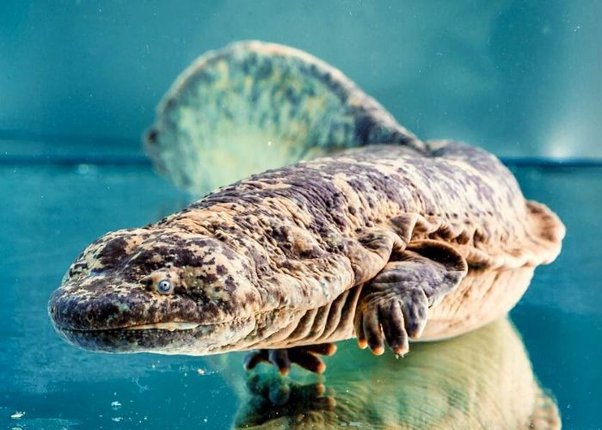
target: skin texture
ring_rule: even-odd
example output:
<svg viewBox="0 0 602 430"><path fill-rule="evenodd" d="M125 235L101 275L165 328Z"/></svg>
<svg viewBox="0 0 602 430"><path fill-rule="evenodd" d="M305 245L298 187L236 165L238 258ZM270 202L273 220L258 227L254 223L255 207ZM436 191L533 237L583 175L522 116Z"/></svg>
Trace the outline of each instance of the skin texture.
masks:
<svg viewBox="0 0 602 430"><path fill-rule="evenodd" d="M71 341L87 347L107 350L202 354L259 348L283 348L332 342L356 336L366 339L375 353L381 353L384 340L399 354L407 351L407 335L429 339L458 335L494 320L508 311L525 289L535 265L552 261L559 251L563 228L557 218L542 205L525 201L512 175L492 155L466 145L438 141L427 154L402 146L371 146L267 172L220 189L178 213L146 227L109 233L87 248L70 269L62 285L50 299L50 314L57 328ZM174 288L166 294L158 292L158 282L168 278ZM399 312L380 308L392 302L398 303ZM355 318L362 319L362 331L353 331ZM398 325L385 327L390 316ZM386 340L377 330L382 323ZM387 329L398 333L387 339ZM501 295L510 299L496 300Z"/></svg>
<svg viewBox="0 0 602 430"><path fill-rule="evenodd" d="M202 193L247 177L252 174L341 150L373 143L402 144L423 150L424 144L401 125L375 100L363 92L337 69L302 51L277 44L250 41L235 43L221 50L211 51L201 56L180 75L158 106L156 121L146 134L145 147L157 170L177 185L195 193Z"/></svg>
<svg viewBox="0 0 602 430"><path fill-rule="evenodd" d="M206 355L230 351L259 349L245 361L249 369L266 360L286 373L293 362L317 373L326 369L319 356L334 354L333 342L357 336L359 346L381 355L387 345L399 356L409 351L409 340L433 340L461 335L505 315L523 295L537 265L551 262L560 251L565 226L545 205L525 200L512 174L492 155L467 145L448 141L422 142L395 121L390 114L337 70L301 51L273 44L242 42L202 56L179 77L159 106L155 123L146 135L146 147L158 170L177 184L196 192L247 176L208 195L180 212L147 226L108 233L89 246L72 265L59 288L50 299L49 312L56 328L66 339L82 347L103 351ZM296 161L321 154L325 156L302 162ZM254 175L248 174L271 167L280 167Z"/></svg>

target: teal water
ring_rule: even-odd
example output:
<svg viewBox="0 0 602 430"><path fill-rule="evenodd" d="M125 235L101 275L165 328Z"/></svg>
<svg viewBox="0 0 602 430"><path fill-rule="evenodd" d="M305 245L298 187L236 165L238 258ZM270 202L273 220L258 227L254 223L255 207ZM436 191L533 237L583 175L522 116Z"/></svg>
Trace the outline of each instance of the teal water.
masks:
<svg viewBox="0 0 602 430"><path fill-rule="evenodd" d="M333 1L307 0L288 2L284 8L281 1L181 0L174 2L146 0L142 6L138 2L98 0L49 2L30 0L3 0L0 4L0 137L9 130L44 136L82 136L127 139L130 145L137 149L141 132L152 123L156 103L178 74L200 54L238 40L257 39L290 45L306 51L337 67L382 104L405 126L423 139L450 138L472 142L500 155L602 157L602 147L598 142L601 131L602 65L602 2L598 0L502 0L479 2L472 0L438 1L382 0L369 2L358 0Z"/></svg>
<svg viewBox="0 0 602 430"><path fill-rule="evenodd" d="M445 411L436 400L440 386L414 391L403 382L423 371L421 381L433 381L433 366L441 365L450 377L458 370L446 364L444 350L478 347L486 331L453 341L414 347L407 361L372 357L349 341L329 360L323 393L301 372L294 372L290 381L250 380L242 370L240 354L208 358L178 356L98 354L73 348L55 335L46 312L47 300L76 254L106 231L145 224L185 206L191 199L154 174L140 150L140 133L153 122L155 105L179 73L200 54L238 40L259 39L301 48L337 67L386 107L400 122L423 139L449 138L469 142L507 158L527 197L546 203L564 220L568 231L562 254L552 265L539 268L527 293L510 315L518 332L491 342L496 345L513 344L518 363L530 363L541 385L556 403L565 429L602 429L602 146L602 76L602 0L503 0L491 2L458 1L296 1L259 0L251 2L208 0L117 2L99 0L47 2L2 0L0 4L0 286L0 429L218 429L286 417L299 423L316 411L338 426L368 429L395 411L408 411L400 396L424 399L420 406L435 414ZM464 395L471 384L495 384L473 372L445 389ZM511 382L520 382L526 375L500 365L499 369ZM268 398L275 391L290 391L291 401L277 404ZM349 409L333 415L330 398ZM549 161L551 156L579 161L569 165ZM496 358L483 352L482 363L496 363ZM473 369L478 369L480 355L476 354ZM440 355L442 363L427 358ZM416 370L424 357L425 369Z"/></svg>
<svg viewBox="0 0 602 430"><path fill-rule="evenodd" d="M189 197L175 190L143 163L109 165L37 163L31 164L5 162L0 167L0 220L1 284L5 287L0 312L0 423L4 428L42 429L97 428L230 428L241 411L253 406L245 396L244 375L239 364L240 356L208 358L148 355L112 355L88 352L69 346L54 333L46 312L47 297L57 287L66 268L79 251L98 236L106 231L150 222L185 205ZM545 167L521 166L513 168L527 196L548 203L566 223L568 233L562 254L554 264L539 268L528 292L512 313L512 318L523 340L535 374L557 403L564 428L593 429L602 426L602 359L601 258L602 167ZM368 375L381 358L368 358L350 342L339 354L328 361L334 384L338 384L334 398L345 396L345 375ZM352 369L343 365L351 354L359 354L367 364ZM370 396L379 396L379 384L374 384ZM351 424L361 425L366 416L361 414ZM404 359L394 363L403 373ZM328 371L323 383L329 387ZM375 408L371 414L386 413ZM350 381L349 390L358 389ZM25 414L16 419L17 411Z"/></svg>

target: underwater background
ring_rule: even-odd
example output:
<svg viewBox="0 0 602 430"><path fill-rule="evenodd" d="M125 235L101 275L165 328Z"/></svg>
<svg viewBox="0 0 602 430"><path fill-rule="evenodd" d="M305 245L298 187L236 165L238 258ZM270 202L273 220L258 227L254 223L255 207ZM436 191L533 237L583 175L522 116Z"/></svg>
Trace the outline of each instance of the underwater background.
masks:
<svg viewBox="0 0 602 430"><path fill-rule="evenodd" d="M482 351L483 361L504 357L504 345L512 345L516 362L528 363L548 395L556 402L564 428L602 429L602 172L602 25L602 1L388 1L288 2L266 1L47 1L0 1L0 284L4 287L0 309L0 427L13 429L128 428L224 428L290 416L292 423L332 407L327 397L350 407L325 424L364 428L385 423L407 398L420 399L435 412L442 407L426 392L403 391L389 371L405 362L376 358L347 341L328 362L329 370L319 381L327 391L323 393L299 371L291 379L305 385L288 409L265 404L255 398L261 383L244 376L240 354L208 358L177 356L95 354L73 348L56 336L46 312L47 300L76 254L106 231L146 224L183 207L193 199L154 173L141 148L140 137L153 120L155 106L178 74L200 54L241 39L259 39L299 47L340 69L393 114L399 122L423 139L446 138L465 141L499 155L516 175L526 196L549 205L568 227L563 252L552 265L538 268L528 292L510 315L516 330L506 322L452 341L417 346L408 368L420 360L456 373L453 362L439 361L443 350ZM492 376L470 371L456 389L489 381ZM511 381L523 378L515 365L502 366ZM369 406L351 396L379 399ZM483 342L501 347L489 356ZM444 388L433 382L431 395ZM479 408L468 399L462 408ZM430 381L427 365L421 380Z"/></svg>

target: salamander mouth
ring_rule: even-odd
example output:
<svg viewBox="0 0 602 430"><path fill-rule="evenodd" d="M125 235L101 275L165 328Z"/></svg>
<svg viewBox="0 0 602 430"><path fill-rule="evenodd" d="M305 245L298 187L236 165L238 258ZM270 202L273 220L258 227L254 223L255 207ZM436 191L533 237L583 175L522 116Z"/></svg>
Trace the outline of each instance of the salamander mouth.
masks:
<svg viewBox="0 0 602 430"><path fill-rule="evenodd" d="M123 328L126 330L152 330L150 329L161 330L173 331L180 330L191 330L195 329L201 325L200 323L188 322L166 322L162 323L157 323L136 325Z"/></svg>
<svg viewBox="0 0 602 430"><path fill-rule="evenodd" d="M62 331L87 333L102 332L110 332L144 330L169 331L169 332L180 331L190 331L198 328L202 326L205 327L215 325L219 325L219 323L211 324L206 324L195 322L173 322L150 323L146 324L141 324L117 327L97 328L79 328L63 327L57 326L58 331Z"/></svg>
<svg viewBox="0 0 602 430"><path fill-rule="evenodd" d="M62 337L70 343L83 349L95 351L123 353L149 352L163 354L205 355L240 349L239 343L255 329L256 323L254 318L243 319L214 324L206 324L197 322L183 321L125 325L120 327L105 327L67 328L55 327Z"/></svg>
<svg viewBox="0 0 602 430"><path fill-rule="evenodd" d="M154 328L145 329L140 326L93 330L76 330L70 329L60 330L61 336L73 345L87 350L118 353L147 352L153 352L169 354L186 353L193 353L197 350L203 353L206 335L203 328L179 330L172 325L170 329Z"/></svg>

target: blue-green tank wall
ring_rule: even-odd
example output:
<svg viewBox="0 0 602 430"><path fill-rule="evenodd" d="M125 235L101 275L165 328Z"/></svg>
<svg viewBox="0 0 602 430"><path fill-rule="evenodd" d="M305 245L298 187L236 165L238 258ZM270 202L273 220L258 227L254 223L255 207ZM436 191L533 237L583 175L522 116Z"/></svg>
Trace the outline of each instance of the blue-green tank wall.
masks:
<svg viewBox="0 0 602 430"><path fill-rule="evenodd" d="M32 136L88 137L118 139L137 149L141 132L152 122L154 106L179 72L201 53L239 39L259 39L292 45L308 51L338 67L389 109L406 126L423 138L451 138L465 140L503 155L602 157L602 145L598 144L602 121L602 25L602 2L597 0L479 1L289 1L92 1L25 1L7 0L0 2L0 139L28 139Z"/></svg>

